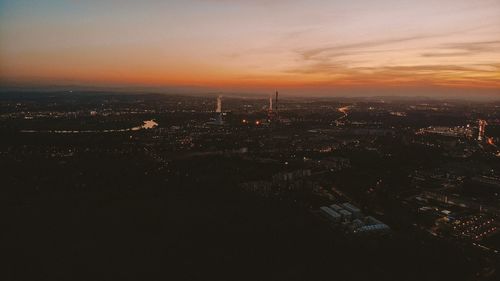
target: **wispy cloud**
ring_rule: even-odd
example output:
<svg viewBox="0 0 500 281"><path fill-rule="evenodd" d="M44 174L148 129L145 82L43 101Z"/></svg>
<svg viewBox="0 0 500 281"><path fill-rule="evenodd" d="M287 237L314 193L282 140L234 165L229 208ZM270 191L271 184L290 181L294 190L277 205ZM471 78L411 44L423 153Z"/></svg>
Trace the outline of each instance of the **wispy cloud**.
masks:
<svg viewBox="0 0 500 281"><path fill-rule="evenodd" d="M417 35L400 38L390 38L379 40L367 41L355 43L348 44L332 45L325 47L315 48L303 50L298 51L304 60L309 60L314 59L318 56L327 53L329 54L326 56L338 56L338 54L348 54L352 52L359 52L364 49L375 47L391 45L391 44L411 41L415 40L435 37L435 35ZM362 52L368 52L367 50Z"/></svg>
<svg viewBox="0 0 500 281"><path fill-rule="evenodd" d="M297 63L282 72L286 74L316 76L325 81L359 84L368 83L416 83L439 84L439 81L449 84L457 83L482 84L492 87L500 87L500 40L475 40L465 41L463 34L491 26L483 25L442 33L417 34L397 37L362 41L345 44L326 44L322 46L296 49Z"/></svg>

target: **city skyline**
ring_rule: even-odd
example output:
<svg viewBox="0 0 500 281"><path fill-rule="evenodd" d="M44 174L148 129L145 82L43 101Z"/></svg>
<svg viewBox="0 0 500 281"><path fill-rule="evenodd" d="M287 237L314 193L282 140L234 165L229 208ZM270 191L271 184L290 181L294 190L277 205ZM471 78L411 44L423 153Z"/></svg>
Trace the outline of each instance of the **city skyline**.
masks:
<svg viewBox="0 0 500 281"><path fill-rule="evenodd" d="M18 83L105 85L216 89L231 91L268 91L280 87L291 93L331 95L439 94L468 96L481 95L499 96L500 87L500 2L487 0L473 1L376 1L249 1L201 0L179 1L97 1L71 2L55 1L0 1L0 80L1 84Z"/></svg>

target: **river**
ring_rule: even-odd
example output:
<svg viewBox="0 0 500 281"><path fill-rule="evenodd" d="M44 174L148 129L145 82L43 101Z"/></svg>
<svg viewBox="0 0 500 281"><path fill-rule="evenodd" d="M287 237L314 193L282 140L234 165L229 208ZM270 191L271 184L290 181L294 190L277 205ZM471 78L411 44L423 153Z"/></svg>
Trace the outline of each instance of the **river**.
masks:
<svg viewBox="0 0 500 281"><path fill-rule="evenodd" d="M62 134L85 133L107 133L118 132L137 131L143 129L152 129L158 126L159 124L152 119L153 120L149 120L143 121L143 125L130 128L119 129L115 129L93 130L20 130L21 133L55 133Z"/></svg>

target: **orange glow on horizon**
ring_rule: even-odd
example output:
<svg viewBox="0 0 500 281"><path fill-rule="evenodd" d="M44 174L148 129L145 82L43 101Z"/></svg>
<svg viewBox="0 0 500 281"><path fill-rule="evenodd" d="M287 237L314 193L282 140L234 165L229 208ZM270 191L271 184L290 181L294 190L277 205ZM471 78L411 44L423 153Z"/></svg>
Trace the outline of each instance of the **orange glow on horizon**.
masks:
<svg viewBox="0 0 500 281"><path fill-rule="evenodd" d="M359 89L374 92L383 89L432 88L486 90L499 95L500 87L500 2L493 0L464 1L448 0L427 0L407 2L392 0L350 2L334 1L326 3L313 0L307 3L292 1L285 5L280 1L236 1L229 3L225 1L149 1L117 5L117 0L89 1L53 4L16 1L5 3L2 7L5 12L0 19L0 82L63 84L68 83L192 87L244 90L281 88L308 91L318 91ZM116 9L112 16L106 12L106 8Z"/></svg>

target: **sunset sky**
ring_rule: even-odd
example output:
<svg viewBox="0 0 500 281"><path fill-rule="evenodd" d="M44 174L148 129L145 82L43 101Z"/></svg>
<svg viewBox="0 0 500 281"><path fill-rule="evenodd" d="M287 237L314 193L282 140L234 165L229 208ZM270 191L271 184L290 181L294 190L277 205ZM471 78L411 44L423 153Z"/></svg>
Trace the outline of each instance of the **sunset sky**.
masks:
<svg viewBox="0 0 500 281"><path fill-rule="evenodd" d="M196 86L214 89L261 90L284 88L297 92L319 92L326 93L344 90L374 91L419 89L429 91L481 91L500 95L500 0L351 0L347 1L333 0L184 0L180 1L80 0L0 0L0 78L1 83L16 82L62 84L66 83L189 87Z"/></svg>

